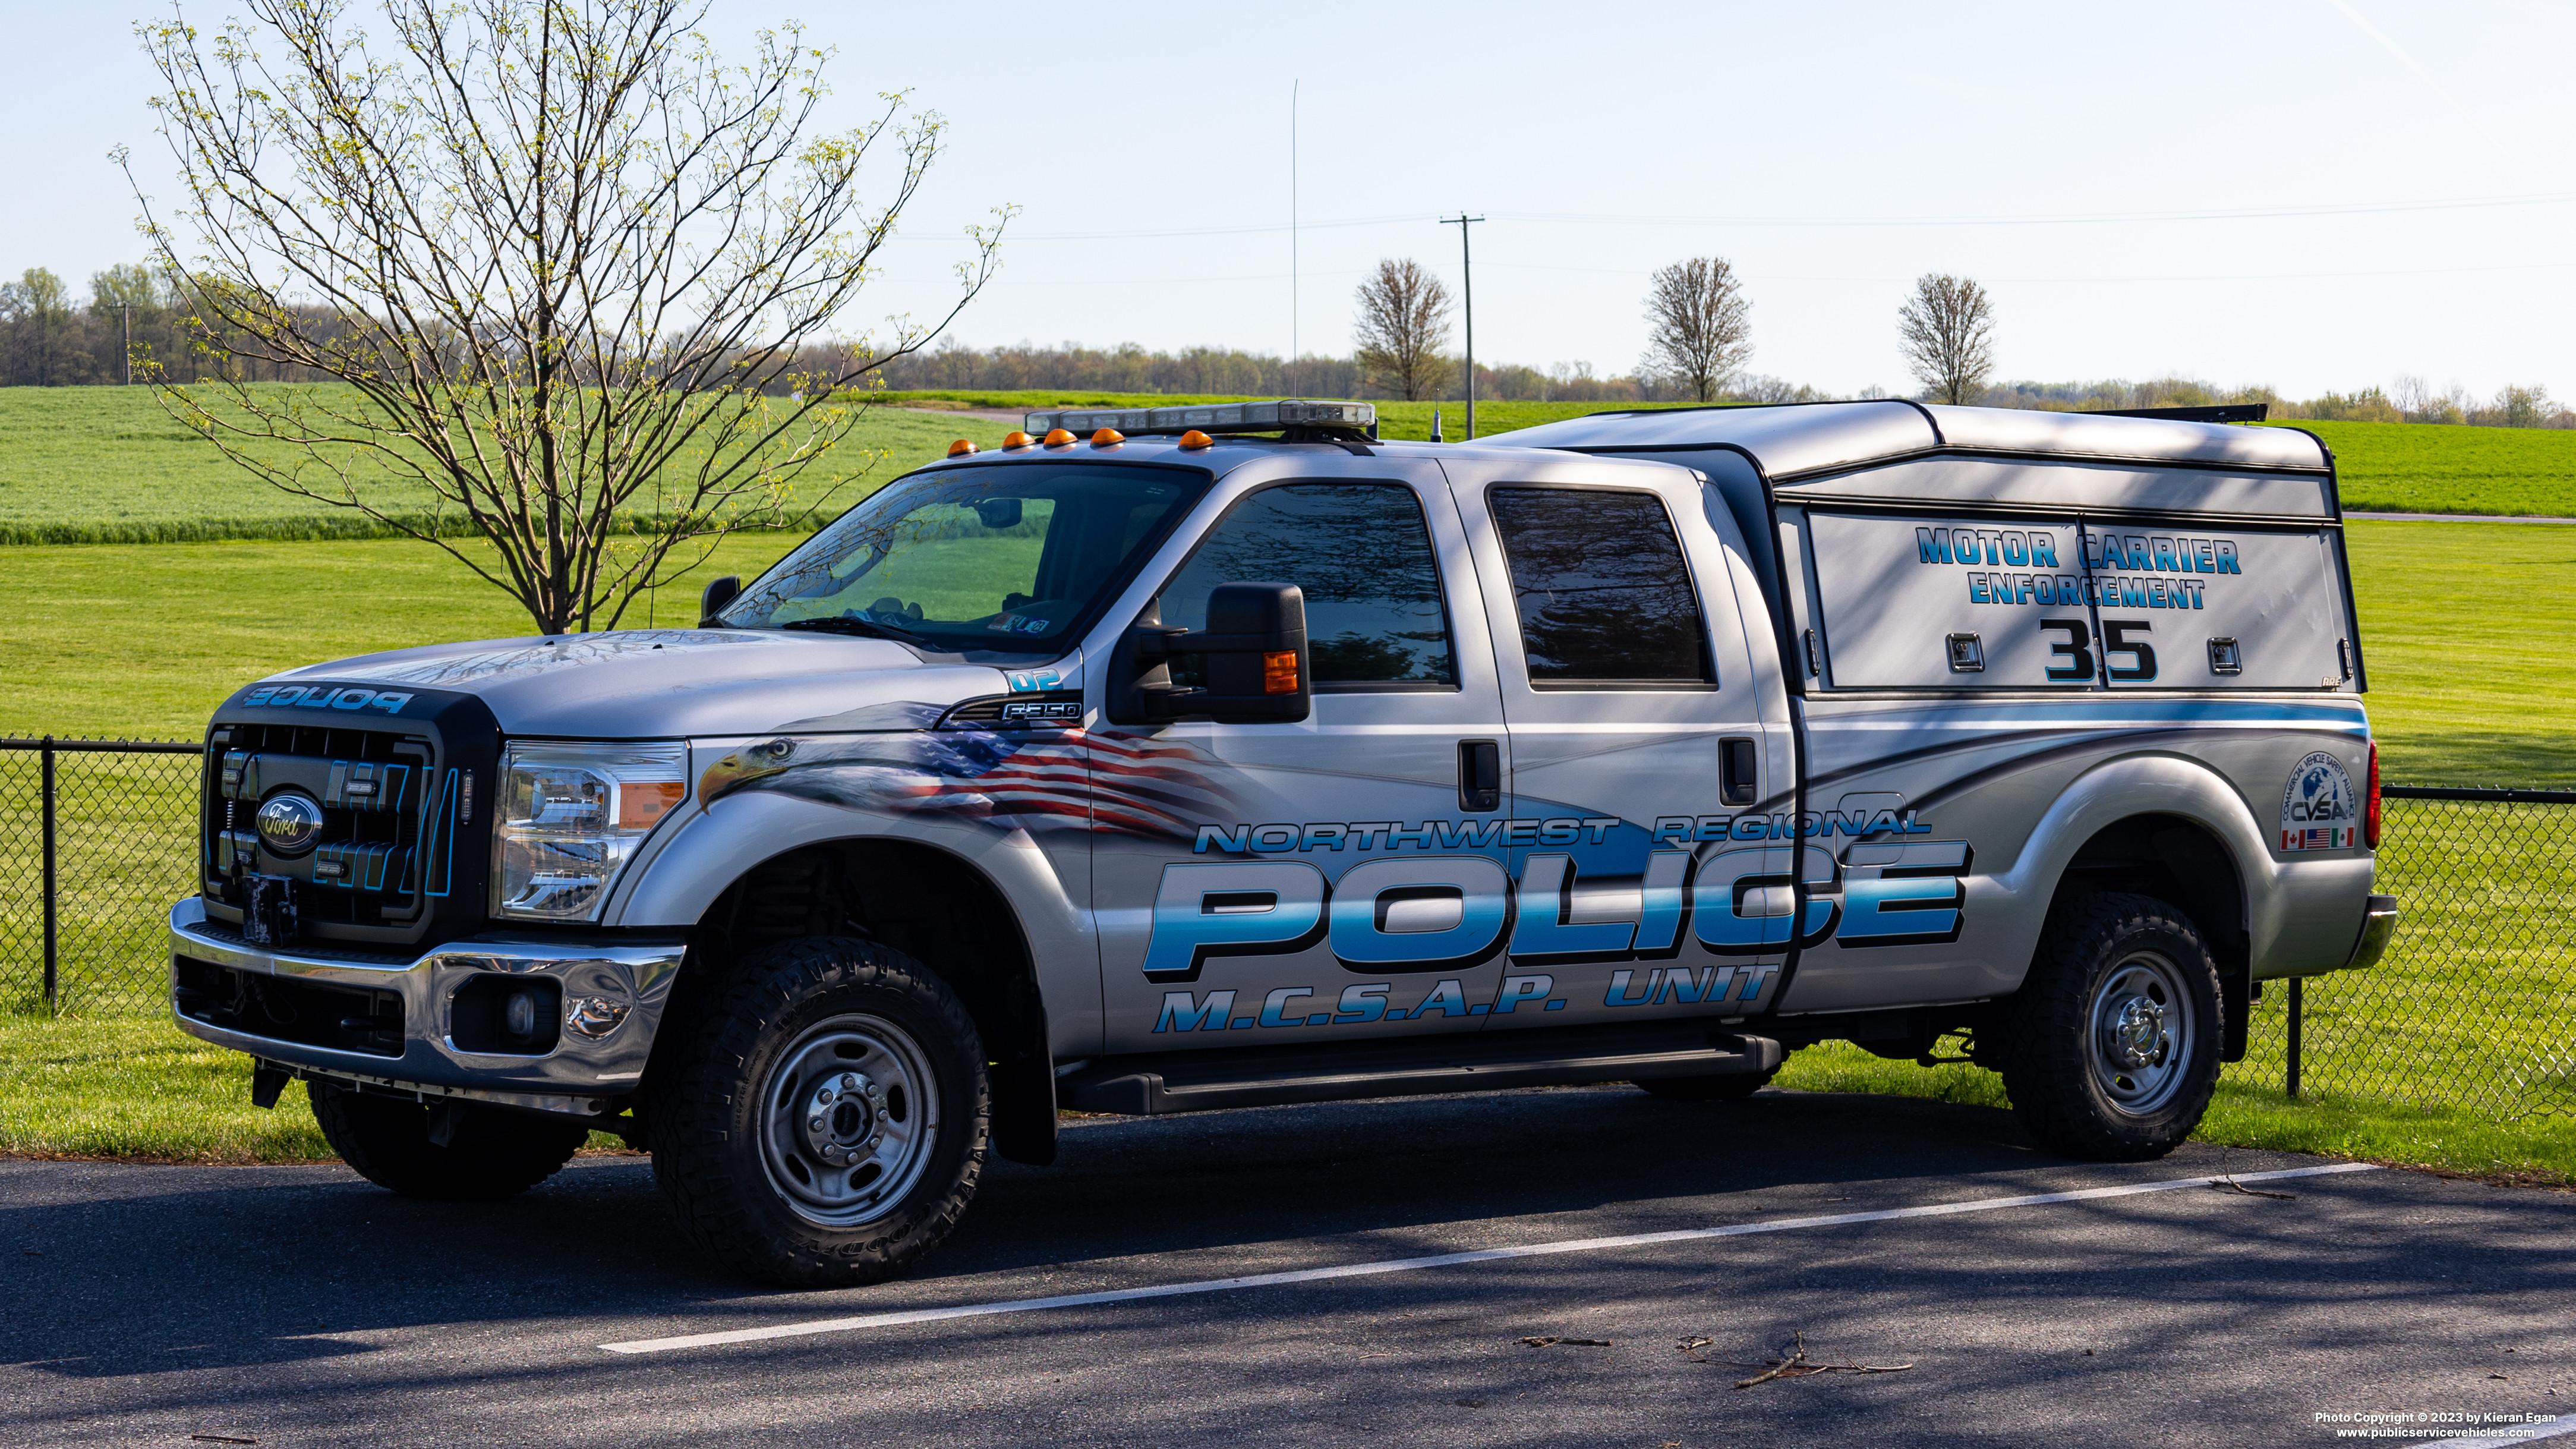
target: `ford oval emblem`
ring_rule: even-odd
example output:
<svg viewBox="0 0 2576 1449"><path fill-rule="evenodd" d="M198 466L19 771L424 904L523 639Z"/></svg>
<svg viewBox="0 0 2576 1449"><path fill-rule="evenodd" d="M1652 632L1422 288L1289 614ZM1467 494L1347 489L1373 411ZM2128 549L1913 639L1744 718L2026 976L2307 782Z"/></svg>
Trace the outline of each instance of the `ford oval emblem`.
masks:
<svg viewBox="0 0 2576 1449"><path fill-rule="evenodd" d="M257 832L265 848L280 857L299 857L311 850L319 841L324 819L321 805L311 796L295 789L274 794L261 804L255 818Z"/></svg>

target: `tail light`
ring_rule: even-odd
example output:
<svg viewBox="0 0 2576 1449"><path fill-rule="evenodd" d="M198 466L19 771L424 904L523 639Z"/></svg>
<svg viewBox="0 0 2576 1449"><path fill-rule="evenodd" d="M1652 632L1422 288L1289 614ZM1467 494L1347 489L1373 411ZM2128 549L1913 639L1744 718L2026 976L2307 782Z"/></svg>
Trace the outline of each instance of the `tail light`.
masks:
<svg viewBox="0 0 2576 1449"><path fill-rule="evenodd" d="M2382 788L2378 743L2374 740L2370 744L2367 778L2367 789L2363 825L2363 842L2366 848L2375 850L2379 847L2382 831Z"/></svg>

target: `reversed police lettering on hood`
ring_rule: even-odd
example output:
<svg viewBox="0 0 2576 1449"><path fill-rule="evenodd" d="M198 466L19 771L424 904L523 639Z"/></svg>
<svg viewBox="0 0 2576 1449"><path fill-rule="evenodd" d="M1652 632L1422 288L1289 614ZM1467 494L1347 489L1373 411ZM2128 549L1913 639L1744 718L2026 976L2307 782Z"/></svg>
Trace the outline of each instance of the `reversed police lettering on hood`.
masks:
<svg viewBox="0 0 2576 1449"><path fill-rule="evenodd" d="M372 690L368 688L320 684L262 686L251 691L241 702L245 707L271 707L327 708L350 711L377 709L389 715L398 713L415 696L411 693Z"/></svg>

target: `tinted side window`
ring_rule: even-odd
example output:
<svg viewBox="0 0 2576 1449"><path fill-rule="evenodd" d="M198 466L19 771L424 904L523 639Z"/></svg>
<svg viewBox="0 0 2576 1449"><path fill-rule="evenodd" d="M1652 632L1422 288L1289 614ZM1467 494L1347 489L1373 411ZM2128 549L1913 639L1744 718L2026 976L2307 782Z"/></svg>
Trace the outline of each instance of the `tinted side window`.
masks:
<svg viewBox="0 0 2576 1449"><path fill-rule="evenodd" d="M1164 624L1204 629L1208 594L1218 584L1236 581L1292 582L1304 591L1316 688L1386 685L1455 686L1456 673L1431 541L1418 501L1410 488L1384 484L1290 484L1253 492L1221 520L1160 596ZM1174 663L1175 681L1183 680L1188 660Z"/></svg>
<svg viewBox="0 0 2576 1449"><path fill-rule="evenodd" d="M1659 498L1650 493L1568 488L1497 488L1489 498L1509 566L1532 684L1572 685L1619 682L1712 684L1701 615L1674 529Z"/></svg>

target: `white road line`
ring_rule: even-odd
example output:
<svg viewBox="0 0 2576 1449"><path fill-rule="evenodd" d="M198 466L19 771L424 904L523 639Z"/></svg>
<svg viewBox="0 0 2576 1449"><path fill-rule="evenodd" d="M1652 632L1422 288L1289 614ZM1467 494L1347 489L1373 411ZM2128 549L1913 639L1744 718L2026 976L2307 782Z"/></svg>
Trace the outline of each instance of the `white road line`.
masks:
<svg viewBox="0 0 2576 1449"><path fill-rule="evenodd" d="M641 1354L1043 1310L1103 1305L1341 1279L1496 1261L1865 1223L1944 1216L2103 1199L2208 1186L2216 1179L2200 1176L2157 1182L1692 1229L1610 1236L1068 1295L899 1311L599 1345L608 1352ZM2374 1171L2374 1163L2340 1163L2235 1175L2233 1181L2246 1183Z"/></svg>

